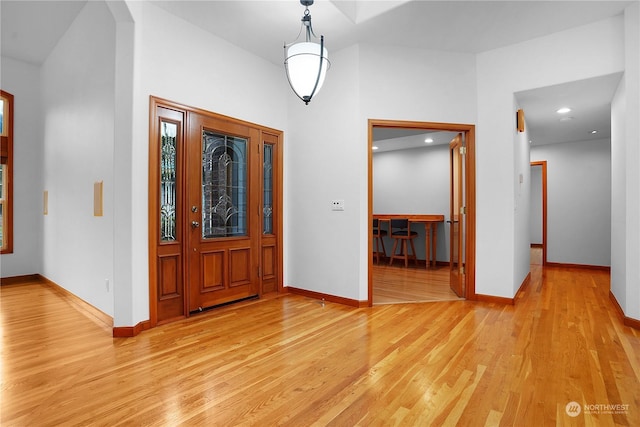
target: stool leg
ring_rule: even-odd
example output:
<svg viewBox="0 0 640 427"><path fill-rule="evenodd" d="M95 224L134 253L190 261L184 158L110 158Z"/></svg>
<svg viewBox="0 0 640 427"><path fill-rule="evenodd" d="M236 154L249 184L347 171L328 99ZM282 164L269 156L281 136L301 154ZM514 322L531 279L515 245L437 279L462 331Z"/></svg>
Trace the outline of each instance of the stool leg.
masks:
<svg viewBox="0 0 640 427"><path fill-rule="evenodd" d="M393 248L390 259L389 265L392 265L395 255L398 241L397 239L394 239L394 243Z"/></svg>
<svg viewBox="0 0 640 427"><path fill-rule="evenodd" d="M410 241L410 243L414 260L414 261L417 266L417 257L415 248L414 243L412 238Z"/></svg>
<svg viewBox="0 0 640 427"><path fill-rule="evenodd" d="M403 240L403 251L404 255L405 267L406 269L408 266L408 252L407 241L405 240Z"/></svg>

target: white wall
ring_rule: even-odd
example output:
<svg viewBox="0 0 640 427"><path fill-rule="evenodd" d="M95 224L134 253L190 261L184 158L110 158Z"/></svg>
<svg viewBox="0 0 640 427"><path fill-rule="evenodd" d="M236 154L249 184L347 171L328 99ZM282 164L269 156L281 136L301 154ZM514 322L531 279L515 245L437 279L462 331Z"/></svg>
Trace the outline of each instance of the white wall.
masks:
<svg viewBox="0 0 640 427"><path fill-rule="evenodd" d="M377 214L440 214L445 216L445 222L450 216L450 162L448 145L444 144L435 146L376 153L373 156L373 212ZM449 261L449 227L446 223L438 224L437 257L439 261ZM418 259L425 259L425 230L423 225L411 227L418 232L415 245ZM391 252L393 241L390 237L385 237L384 241L388 256Z"/></svg>
<svg viewBox="0 0 640 427"><path fill-rule="evenodd" d="M1 86L3 90L14 95L14 179L13 198L14 243L13 253L0 256L0 276L7 277L33 274L40 272L42 255L41 246L42 222L42 149L40 96L40 75L38 67L6 57L1 57Z"/></svg>
<svg viewBox="0 0 640 427"><path fill-rule="evenodd" d="M322 89L307 106L288 90L289 133L285 136L287 141L285 179L286 184L285 211L285 252L287 277L284 285L359 300L366 299L366 287L364 294L361 289L362 279L366 277L367 259L362 258L361 245L367 234L366 222L361 222L361 217L367 214L367 204L362 202L360 195L366 191L366 155L366 124L358 123L359 95L359 47L353 46L341 51L329 53L332 65ZM331 211L329 202L334 199L345 200L345 211Z"/></svg>
<svg viewBox="0 0 640 427"><path fill-rule="evenodd" d="M626 154L626 138L627 118L625 114L627 102L625 78L623 77L620 82L611 104L611 202L611 290L624 311L627 299L626 275L627 271L626 244L627 237L626 208L627 187L626 178L627 173Z"/></svg>
<svg viewBox="0 0 640 427"><path fill-rule="evenodd" d="M287 210L290 248L288 252L289 286L360 300L367 300L368 224L368 119L384 119L463 123L475 123L475 55L360 44L332 54L332 66L322 90L307 107L295 100L289 105L288 164L286 181L290 187ZM334 198L345 199L345 212L330 212L329 201Z"/></svg>
<svg viewBox="0 0 640 427"><path fill-rule="evenodd" d="M513 243L514 271L512 289L515 294L529 273L530 269L530 246L529 235L531 191L530 144L529 130L525 123L525 132L518 132L517 127L516 111L520 108L514 94L511 121L514 152L514 175L512 179L514 192L514 239Z"/></svg>
<svg viewBox="0 0 640 427"><path fill-rule="evenodd" d="M49 214L44 217L42 274L107 314L113 315L113 289L106 287L105 280L113 281L113 204L109 202L113 199L114 96L114 21L106 5L101 2L88 2L42 66L42 89L44 156L44 174L43 189L49 192ZM104 217L93 217L93 188L96 181L104 181Z"/></svg>
<svg viewBox="0 0 640 427"><path fill-rule="evenodd" d="M611 151L609 139L597 140L533 146L531 152L531 161L547 160L547 189L548 193L547 218L547 262L601 266L611 266Z"/></svg>
<svg viewBox="0 0 640 427"><path fill-rule="evenodd" d="M611 252L612 256L611 275L611 290L627 316L636 319L640 319L640 253L640 174L638 166L640 162L640 84L640 4L636 1L624 11L625 73L612 103L612 180L613 188L612 197Z"/></svg>
<svg viewBox="0 0 640 427"><path fill-rule="evenodd" d="M529 206L524 203L519 205L514 197L518 190L519 174L523 172L524 186L529 186L526 174L530 169L525 147L514 145L515 106L514 93L536 88L619 72L624 69L624 42L622 17L615 17L588 25L479 54L477 58L478 106L477 137L477 249L476 290L478 293L512 298L528 272L529 243L528 215L517 210Z"/></svg>
<svg viewBox="0 0 640 427"><path fill-rule="evenodd" d="M626 121L627 153L627 196L628 204L627 219L629 235L626 242L627 248L627 279L626 283L628 299L624 307L626 315L635 319L640 319L640 261L640 208L640 149L640 11L640 3L636 2L625 10L625 77L627 92Z"/></svg>
<svg viewBox="0 0 640 427"><path fill-rule="evenodd" d="M530 244L543 244L543 208L542 199L543 195L542 178L542 166L537 165L535 166L531 166L531 179L530 197L531 201L530 206Z"/></svg>

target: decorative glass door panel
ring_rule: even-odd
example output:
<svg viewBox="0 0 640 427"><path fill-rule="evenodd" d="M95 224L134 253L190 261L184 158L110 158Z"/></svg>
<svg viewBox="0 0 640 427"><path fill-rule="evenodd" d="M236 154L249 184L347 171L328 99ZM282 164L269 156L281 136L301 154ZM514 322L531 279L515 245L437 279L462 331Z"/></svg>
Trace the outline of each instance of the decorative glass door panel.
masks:
<svg viewBox="0 0 640 427"><path fill-rule="evenodd" d="M281 193L278 192L280 175L279 162L280 157L279 146L279 136L275 134L263 133L262 138L262 211L261 269L262 292L267 293L277 291L279 278L281 274L281 268L279 263L281 247L281 242L279 238L281 226L277 220L280 216L279 206Z"/></svg>
<svg viewBox="0 0 640 427"><path fill-rule="evenodd" d="M150 296L153 303L152 316L156 322L162 323L185 317L186 313L186 304L184 286L184 191L184 133L185 111L154 105L152 109L153 114L152 118L154 125L151 132L150 157L150 187L155 189L150 198L150 241L152 245L150 260L156 264L150 274Z"/></svg>
<svg viewBox="0 0 640 427"><path fill-rule="evenodd" d="M161 151L160 174L160 225L161 223L160 236L162 242L177 240L176 218L177 190L176 184L177 149L177 132L178 128L177 124L163 121L161 124Z"/></svg>
<svg viewBox="0 0 640 427"><path fill-rule="evenodd" d="M247 139L204 130L202 136L202 239L225 237L247 236Z"/></svg>
<svg viewBox="0 0 640 427"><path fill-rule="evenodd" d="M263 221L263 234L273 234L273 195L274 191L273 170L274 161L273 160L273 145L265 143L263 146Z"/></svg>

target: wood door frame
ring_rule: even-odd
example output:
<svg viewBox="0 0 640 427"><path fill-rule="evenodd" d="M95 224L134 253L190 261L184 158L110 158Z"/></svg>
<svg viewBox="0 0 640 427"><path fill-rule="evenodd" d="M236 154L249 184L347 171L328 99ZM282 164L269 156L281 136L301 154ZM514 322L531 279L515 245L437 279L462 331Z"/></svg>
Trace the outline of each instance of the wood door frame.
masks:
<svg viewBox="0 0 640 427"><path fill-rule="evenodd" d="M274 215L274 231L276 244L277 264L276 278L277 282L277 292L281 294L284 290L283 281L283 186L284 152L283 141L284 133L279 130L261 125L178 103L150 95L149 100L149 127L148 214L149 284L149 322L145 325L145 329L152 328L158 325L158 316L156 302L158 297L157 286L158 275L157 246L159 223L159 216L154 207L158 205L159 167L157 163L158 133L156 127L158 118L156 114L158 107L177 110L185 113L183 129L184 140L186 145L186 133L189 127L189 113L196 113L221 120L257 128L260 132L260 159L263 154L262 150L263 136L266 134L277 137L277 148L274 152L274 158L275 168L273 174L275 185L273 199L274 210L278 213ZM188 309L189 291L186 268L182 270L183 281L182 285L184 294L184 318L191 316ZM188 204L183 202L183 224L177 225L183 229L183 236L187 235L189 227ZM182 245L183 255L188 249L189 243L187 238L183 238ZM262 233L260 237L261 243L257 249L260 253L260 267L262 271ZM186 182L183 182L180 189L186 196ZM262 296L262 285L263 277L260 276L259 295ZM263 180L263 170L259 167L259 181Z"/></svg>
<svg viewBox="0 0 640 427"><path fill-rule="evenodd" d="M542 184L542 251L542 265L547 265L547 160L543 161L531 161L530 164L531 167L537 166L541 166Z"/></svg>
<svg viewBox="0 0 640 427"><path fill-rule="evenodd" d="M372 231L373 209L373 129L377 127L383 128L414 129L447 131L463 133L466 150L464 163L465 171L465 191L464 200L466 208L465 259L465 293L464 297L468 300L476 300L475 281L476 218L476 193L475 152L475 125L467 124L389 120L377 119L368 119L368 223L367 227L368 233L368 293L367 306L373 306L373 240Z"/></svg>
<svg viewBox="0 0 640 427"><path fill-rule="evenodd" d="M449 179L450 186L449 190L450 200L449 212L450 216L450 234L449 238L450 246L449 251L450 263L450 280L449 287L457 296L462 297L466 295L465 290L464 275L465 259L463 251L465 247L464 240L466 225L466 214L461 214L459 210L465 206L463 198L465 191L464 185L465 167L463 161L455 160L464 154L464 141L462 133L458 133L449 143L450 181ZM456 289L461 282L462 289ZM457 259L457 262L454 269L454 260ZM457 237L455 234L454 226L457 230ZM456 175L456 166L458 170ZM457 182L458 188L455 187ZM463 188L459 188L461 184ZM458 218L457 222L454 218ZM457 247L457 251L453 250Z"/></svg>

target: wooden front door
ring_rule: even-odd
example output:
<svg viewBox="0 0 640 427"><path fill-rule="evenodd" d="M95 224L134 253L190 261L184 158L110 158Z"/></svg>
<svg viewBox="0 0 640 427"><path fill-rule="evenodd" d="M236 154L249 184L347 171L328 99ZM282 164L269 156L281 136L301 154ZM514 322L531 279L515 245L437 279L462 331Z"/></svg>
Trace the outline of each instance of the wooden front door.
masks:
<svg viewBox="0 0 640 427"><path fill-rule="evenodd" d="M259 163L260 131L247 125L230 122L190 112L187 145L188 195L189 217L188 221L189 235L188 262L189 312L256 295L259 293L259 251L261 230L259 206L261 197Z"/></svg>
<svg viewBox="0 0 640 427"><path fill-rule="evenodd" d="M151 97L149 160L149 290L151 327L172 321L213 306L282 290L282 132L277 130Z"/></svg>
<svg viewBox="0 0 640 427"><path fill-rule="evenodd" d="M449 144L450 150L450 177L450 231L450 288L460 297L464 297L464 228L465 208L463 203L464 163L463 159L464 153L462 134L458 134Z"/></svg>

